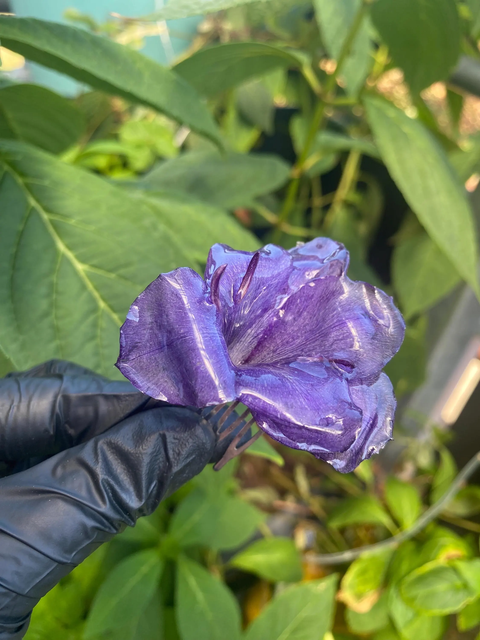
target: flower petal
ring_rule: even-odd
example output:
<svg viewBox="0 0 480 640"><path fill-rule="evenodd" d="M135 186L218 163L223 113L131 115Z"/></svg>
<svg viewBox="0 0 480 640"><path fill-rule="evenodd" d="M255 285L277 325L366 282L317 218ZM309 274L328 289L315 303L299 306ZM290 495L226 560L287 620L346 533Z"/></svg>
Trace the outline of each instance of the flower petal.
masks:
<svg viewBox="0 0 480 640"><path fill-rule="evenodd" d="M348 383L332 368L322 363L294 363L288 366L261 366L249 368L241 367L237 368L237 396L250 409L260 428L273 438L290 447L309 451L315 455L330 452L346 451L354 442L362 421L361 410L356 407L350 397Z"/></svg>
<svg viewBox="0 0 480 640"><path fill-rule="evenodd" d="M364 460L379 452L392 438L393 423L396 405L392 384L387 376L382 373L377 382L370 386L355 386L350 388L351 395L356 405L362 409L363 414L362 427L355 441L347 451L323 457L336 469L344 473L352 471Z"/></svg>
<svg viewBox="0 0 480 640"><path fill-rule="evenodd" d="M211 300L217 305L221 318L223 333L228 346L230 356L234 364L240 364L256 344L264 329L269 323L270 316L274 314L277 306L290 290L288 279L293 269L291 257L287 251L273 245L268 245L259 251L253 253L236 251L225 245L216 244L211 248L205 272L206 284L211 293ZM249 270L247 281L243 280ZM246 285L241 290L242 282Z"/></svg>
<svg viewBox="0 0 480 640"><path fill-rule="evenodd" d="M297 246L288 251L292 256L294 266L299 269L303 269L307 267L307 263L311 263L311 268L321 269L318 275L323 277L327 275L339 275L346 273L349 263L349 253L342 244L328 238L316 238L307 243L297 243Z"/></svg>
<svg viewBox="0 0 480 640"><path fill-rule="evenodd" d="M364 282L353 282L344 276L338 277L327 276L313 280L287 299L281 307L276 310L276 315L247 360L249 365L265 363L281 364L301 359L313 360L326 359L332 363L357 384L374 382L385 365L399 349L403 340L405 328L403 319L390 297L380 290Z"/></svg>
<svg viewBox="0 0 480 640"><path fill-rule="evenodd" d="M301 244L289 251L274 245L267 245L257 252L248 252L236 251L226 245L216 244L210 250L205 273L205 280L211 295L211 299L217 306L222 317L223 331L233 363L240 364L248 360L250 354L276 317L280 308L288 297L294 294L306 283L320 276L333 275L340 276L346 270L348 263L348 254L343 245L322 237L308 243Z"/></svg>
<svg viewBox="0 0 480 640"><path fill-rule="evenodd" d="M199 407L226 402L234 399L234 374L225 343L218 326L216 308L206 299L204 283L201 277L189 268L181 268L169 273L162 274L141 293L131 307L121 331L121 342L120 355L116 365L124 375L141 391L155 398L175 404Z"/></svg>

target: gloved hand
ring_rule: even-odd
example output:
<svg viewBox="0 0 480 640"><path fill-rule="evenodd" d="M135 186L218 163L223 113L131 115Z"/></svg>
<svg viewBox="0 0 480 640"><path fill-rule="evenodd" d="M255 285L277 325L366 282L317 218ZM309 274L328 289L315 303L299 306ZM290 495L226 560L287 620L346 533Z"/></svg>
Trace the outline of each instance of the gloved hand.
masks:
<svg viewBox="0 0 480 640"><path fill-rule="evenodd" d="M4 476L0 481L0 640L19 640L26 633L32 609L43 595L98 547L141 517L153 512L161 500L201 471L207 463L219 460L228 445L228 439L217 445L216 426L221 412L209 421L204 418L208 411L177 407L144 396L128 383L111 381L77 365L61 361L51 361L26 372L12 374L0 380L0 475ZM235 414L226 423L236 419Z"/></svg>

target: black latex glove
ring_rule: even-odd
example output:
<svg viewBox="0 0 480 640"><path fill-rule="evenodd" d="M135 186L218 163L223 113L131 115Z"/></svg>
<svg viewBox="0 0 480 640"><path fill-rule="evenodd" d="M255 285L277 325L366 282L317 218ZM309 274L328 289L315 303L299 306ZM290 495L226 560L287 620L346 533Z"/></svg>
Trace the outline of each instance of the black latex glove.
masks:
<svg viewBox="0 0 480 640"><path fill-rule="evenodd" d="M0 469L4 476L0 481L0 640L19 640L26 633L32 609L43 595L98 547L138 519L153 512L161 500L201 471L207 463L218 461L229 442L217 446L216 427L202 417L202 411L170 405L147 398L127 382L114 382L71 363L52 361L26 372L11 374L0 381Z"/></svg>

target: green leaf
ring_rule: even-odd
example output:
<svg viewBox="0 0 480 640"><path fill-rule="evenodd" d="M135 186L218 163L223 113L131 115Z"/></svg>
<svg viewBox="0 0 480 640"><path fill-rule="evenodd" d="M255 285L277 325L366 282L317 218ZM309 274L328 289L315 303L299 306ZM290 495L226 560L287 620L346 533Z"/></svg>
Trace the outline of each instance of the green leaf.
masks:
<svg viewBox="0 0 480 640"><path fill-rule="evenodd" d="M245 635L245 640L320 640L331 628L335 604L335 598L336 576L330 576L321 580L313 581L286 589L274 598L248 628Z"/></svg>
<svg viewBox="0 0 480 640"><path fill-rule="evenodd" d="M407 319L429 308L446 295L459 283L460 277L452 264L445 254L427 234L421 234L411 238L407 238L395 248L393 256L393 283L400 300L405 318Z"/></svg>
<svg viewBox="0 0 480 640"><path fill-rule="evenodd" d="M480 31L480 0L467 0L467 4L470 9L472 19L472 23L471 32L473 37L477 37Z"/></svg>
<svg viewBox="0 0 480 640"><path fill-rule="evenodd" d="M466 631L480 624L480 599L475 599L472 603L468 604L459 612L457 620L457 624L459 631Z"/></svg>
<svg viewBox="0 0 480 640"><path fill-rule="evenodd" d="M178 627L183 640L240 640L241 635L240 626L240 613L238 605L233 595L225 585L197 563L186 558L181 558L178 563L177 582L177 603L176 614Z"/></svg>
<svg viewBox="0 0 480 640"><path fill-rule="evenodd" d="M430 134L421 123L410 118L402 111L384 100L379 98L368 97L365 101L368 120L386 166L406 200L432 239L451 261L461 276L478 292L479 288L476 274L477 254L474 224L471 211L463 187L455 175L443 151Z"/></svg>
<svg viewBox="0 0 480 640"><path fill-rule="evenodd" d="M45 88L39 86L27 84L20 84L0 88L0 138L18 140L30 143L52 153L59 153L76 143L85 130L85 120L83 114L72 102Z"/></svg>
<svg viewBox="0 0 480 640"><path fill-rule="evenodd" d="M126 144L141 148L148 148L154 150L158 156L168 158L177 156L179 151L174 141L174 132L172 127L161 121L159 119L151 121L143 119L144 120L129 120L121 126L118 133L120 141Z"/></svg>
<svg viewBox="0 0 480 640"><path fill-rule="evenodd" d="M351 525L362 524L377 524L382 525L391 531L395 531L395 525L386 511L381 504L376 498L369 496L354 497L343 500L335 507L329 516L328 521L329 526L335 528L340 528Z"/></svg>
<svg viewBox="0 0 480 640"><path fill-rule="evenodd" d="M238 250L255 251L260 247L258 240L229 214L216 206L212 206L185 195L166 193L132 191L132 196L138 197L140 201L148 205L162 225L168 228L182 243L188 250L193 259L201 264L205 263L211 246L217 242L228 244Z"/></svg>
<svg viewBox="0 0 480 640"><path fill-rule="evenodd" d="M401 636L402 640L439 640L443 635L445 631L447 619L442 617L419 614L407 604L400 595L397 585L389 588L388 603L390 616L397 630Z"/></svg>
<svg viewBox="0 0 480 640"><path fill-rule="evenodd" d="M480 137L478 134L474 134L467 139L462 145L462 148L456 148L451 152L449 154L449 160L461 182L467 181L472 175L480 169Z"/></svg>
<svg viewBox="0 0 480 640"><path fill-rule="evenodd" d="M168 190L190 195L214 205L229 208L233 208L248 205L252 199L276 190L288 180L290 168L285 162L276 156L260 155L231 154L223 156L215 152L204 151L186 153L160 164L134 185L150 191Z"/></svg>
<svg viewBox="0 0 480 640"><path fill-rule="evenodd" d="M122 97L132 102L147 105L188 126L195 131L210 138L218 144L222 145L219 132L209 111L192 88L178 75L131 48L118 44L112 40L72 26L29 18L19 18L8 16L0 16L0 37L3 46L16 52L37 63L65 74L96 89Z"/></svg>
<svg viewBox="0 0 480 640"><path fill-rule="evenodd" d="M341 51L356 15L360 8L363 0L337 0L333 2L329 0L314 0L314 5L323 41L329 55L337 61ZM365 18L363 23L353 43L350 53L344 66L341 71L341 75L345 78L347 89L351 94L356 94L362 85L368 73L372 59L368 22Z"/></svg>
<svg viewBox="0 0 480 640"><path fill-rule="evenodd" d="M452 564L468 585L475 595L475 597L480 597L480 558L473 558L471 559L454 560Z"/></svg>
<svg viewBox="0 0 480 640"><path fill-rule="evenodd" d="M426 340L427 320L426 316L421 316L414 322L407 323L404 341L399 351L393 359L389 362L385 368L385 372L390 378L394 387L396 397L399 398L404 395L413 391L423 383L426 373Z"/></svg>
<svg viewBox="0 0 480 640"><path fill-rule="evenodd" d="M451 453L444 446L440 450L440 463L433 479L430 497L430 500L432 504L436 502L440 499L450 486L457 474L457 466Z"/></svg>
<svg viewBox="0 0 480 640"><path fill-rule="evenodd" d="M451 559L466 558L473 556L472 551L467 539L456 534L448 528L436 525L433 529L429 531L429 537L423 544L418 553L419 566L435 560L447 561Z"/></svg>
<svg viewBox="0 0 480 640"><path fill-rule="evenodd" d="M235 556L230 560L230 564L234 566L257 575L271 581L278 582L282 581L289 582L299 581L302 576L302 564L300 554L292 540L288 538L275 537L259 540L255 542Z"/></svg>
<svg viewBox="0 0 480 640"><path fill-rule="evenodd" d="M14 370L15 368L13 364L9 358L5 355L1 349L0 350L0 378L5 376L10 372Z"/></svg>
<svg viewBox="0 0 480 640"><path fill-rule="evenodd" d="M93 603L91 611L87 620L84 634L85 640L118 629L126 629L137 625L151 599L156 591L162 570L162 563L157 550L148 550L139 552L127 558L114 568L100 588Z"/></svg>
<svg viewBox="0 0 480 640"><path fill-rule="evenodd" d="M460 54L460 26L457 6L455 0L404 0L400 3L396 0L378 0L372 7L372 20L381 37L389 49L395 64L402 68L412 91L417 93L434 82L447 79Z"/></svg>
<svg viewBox="0 0 480 640"><path fill-rule="evenodd" d="M264 458L271 461L280 466L284 466L285 461L281 454L267 441L265 437L261 437L252 444L245 453L248 455L252 455Z"/></svg>
<svg viewBox="0 0 480 640"><path fill-rule="evenodd" d="M175 72L194 87L198 92L206 96L212 96L238 86L250 79L264 75L269 72L280 67L298 67L302 65L302 58L279 47L259 42L235 42L233 43L221 44L202 49L182 61L174 67Z"/></svg>
<svg viewBox="0 0 480 640"><path fill-rule="evenodd" d="M268 90L260 80L251 80L237 89L236 94L236 105L241 116L249 123L270 135L273 135L275 108L273 98Z"/></svg>
<svg viewBox="0 0 480 640"><path fill-rule="evenodd" d="M133 632L131 636L131 640L167 640L167 637L164 633L164 613L162 605L162 594L159 588L143 612L136 626L133 627ZM125 635L121 636L119 635L117 640L126 640ZM112 640L109 635L107 640Z"/></svg>
<svg viewBox="0 0 480 640"><path fill-rule="evenodd" d="M345 613L345 617L349 628L352 632L363 635L373 633L382 629L387 626L389 621L388 610L388 600L387 593L382 593L379 599L367 613L359 613L351 609L347 608Z"/></svg>
<svg viewBox="0 0 480 640"><path fill-rule="evenodd" d="M372 637L372 640L402 640L394 628L390 623L388 626L374 634Z"/></svg>
<svg viewBox="0 0 480 640"><path fill-rule="evenodd" d="M388 583L395 584L398 582L421 564L419 560L419 543L412 540L407 540L401 544L395 552L388 568Z"/></svg>
<svg viewBox="0 0 480 640"><path fill-rule="evenodd" d="M403 529L407 529L415 523L421 513L422 507L421 499L417 488L413 485L409 483L403 482L393 476L389 476L385 486L385 499L389 510Z"/></svg>
<svg viewBox="0 0 480 640"><path fill-rule="evenodd" d="M173 234L146 205L120 189L87 172L65 164L52 156L19 142L0 142L0 207L3 217L0 238L0 347L17 369L26 369L42 361L56 357L72 360L111 377L115 371L113 365L118 354L118 330L132 301L158 274L180 266L197 266Z"/></svg>
<svg viewBox="0 0 480 640"><path fill-rule="evenodd" d="M269 0L170 0L167 6L149 15L142 17L142 20L152 20L152 21L177 19L200 15L204 15L255 2L266 2Z"/></svg>
<svg viewBox="0 0 480 640"><path fill-rule="evenodd" d="M217 496L205 494L202 490L196 489L185 498L175 512L172 518L169 532L179 543L183 547L194 545L201 545L216 550L224 550L236 548L247 541L253 534L259 525L264 519L264 514L251 505L237 497L221 493Z"/></svg>
<svg viewBox="0 0 480 640"><path fill-rule="evenodd" d="M453 500L452 500L446 505L445 512L458 517L467 518L480 513L480 486L476 485L472 485L462 488L457 494Z"/></svg>
<svg viewBox="0 0 480 640"><path fill-rule="evenodd" d="M393 554L393 550L387 549L383 551L375 553L365 553L351 564L348 568L341 582L340 590L336 597L347 605L347 607L358 613L368 613L378 601L381 594L380 592L390 560Z"/></svg>
<svg viewBox="0 0 480 640"><path fill-rule="evenodd" d="M456 613L475 598L476 594L456 568L441 561L433 561L422 566L415 570L402 580L400 587L400 593L405 602L418 612L429 615L445 615Z"/></svg>

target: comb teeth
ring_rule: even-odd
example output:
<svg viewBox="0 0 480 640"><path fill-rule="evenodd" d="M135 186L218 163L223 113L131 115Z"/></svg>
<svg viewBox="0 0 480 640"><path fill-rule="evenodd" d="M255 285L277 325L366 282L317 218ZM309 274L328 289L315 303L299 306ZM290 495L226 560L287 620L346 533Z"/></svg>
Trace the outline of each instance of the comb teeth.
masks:
<svg viewBox="0 0 480 640"><path fill-rule="evenodd" d="M232 440L221 459L215 464L214 469L215 471L219 471L225 464L243 452L251 445L262 435L262 431L260 430L251 437L247 442L240 446L237 446L242 439L254 423L256 421L252 417L240 430Z"/></svg>

